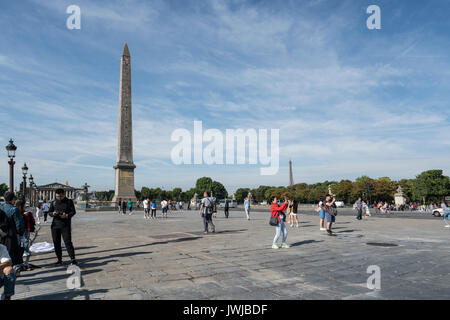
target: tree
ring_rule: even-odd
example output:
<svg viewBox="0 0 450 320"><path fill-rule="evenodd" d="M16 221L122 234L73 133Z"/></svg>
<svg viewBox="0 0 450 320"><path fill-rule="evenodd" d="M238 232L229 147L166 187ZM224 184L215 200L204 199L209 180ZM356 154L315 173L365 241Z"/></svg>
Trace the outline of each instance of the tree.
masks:
<svg viewBox="0 0 450 320"><path fill-rule="evenodd" d="M221 182L213 181L212 186L212 188L213 196L218 199L224 199L228 197L228 193L226 189Z"/></svg>
<svg viewBox="0 0 450 320"><path fill-rule="evenodd" d="M236 199L237 203L243 203L245 198L246 198L250 190L249 188L240 188L236 190L234 194Z"/></svg>
<svg viewBox="0 0 450 320"><path fill-rule="evenodd" d="M4 183L3 182L0 186L0 196L4 196L5 192L8 191L9 187Z"/></svg>
<svg viewBox="0 0 450 320"><path fill-rule="evenodd" d="M203 177L196 180L196 191L200 197L201 197L206 190L209 194L210 193L212 189L212 185L213 181L210 177Z"/></svg>
<svg viewBox="0 0 450 320"><path fill-rule="evenodd" d="M444 176L442 170L429 170L419 174L414 182L413 187L413 193L417 198L421 199L424 203L428 201L438 202L442 200L445 196L449 194L450 188L450 179L448 176Z"/></svg>

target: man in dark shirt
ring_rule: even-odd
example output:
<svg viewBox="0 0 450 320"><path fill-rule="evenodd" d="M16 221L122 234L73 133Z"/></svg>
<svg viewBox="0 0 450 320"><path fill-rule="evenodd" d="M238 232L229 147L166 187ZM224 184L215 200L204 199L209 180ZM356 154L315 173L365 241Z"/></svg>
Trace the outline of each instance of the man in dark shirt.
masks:
<svg viewBox="0 0 450 320"><path fill-rule="evenodd" d="M74 248L71 239L71 219L76 213L73 201L65 197L65 193L63 189L58 189L55 191L56 195L56 199L52 201L49 210L49 214L53 219L51 227L52 236L56 255L58 260L54 266L62 266L61 235L63 239L68 253L71 259L71 264L76 265Z"/></svg>

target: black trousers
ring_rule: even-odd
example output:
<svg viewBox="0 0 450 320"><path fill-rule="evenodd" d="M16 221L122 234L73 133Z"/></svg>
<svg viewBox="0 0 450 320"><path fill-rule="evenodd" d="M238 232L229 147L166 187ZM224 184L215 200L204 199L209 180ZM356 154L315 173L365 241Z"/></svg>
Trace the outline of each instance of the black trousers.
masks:
<svg viewBox="0 0 450 320"><path fill-rule="evenodd" d="M48 212L44 212L44 222L48 221L47 220Z"/></svg>
<svg viewBox="0 0 450 320"><path fill-rule="evenodd" d="M155 217L156 219L156 209L151 209L151 217Z"/></svg>
<svg viewBox="0 0 450 320"><path fill-rule="evenodd" d="M227 209L224 210L225 216L227 219L229 215L229 210Z"/></svg>
<svg viewBox="0 0 450 320"><path fill-rule="evenodd" d="M73 260L75 259L75 253L71 238L71 225L67 225L62 227L58 226L52 227L51 230L54 246L55 252L58 259L60 261L62 260L61 237L63 238L69 257Z"/></svg>

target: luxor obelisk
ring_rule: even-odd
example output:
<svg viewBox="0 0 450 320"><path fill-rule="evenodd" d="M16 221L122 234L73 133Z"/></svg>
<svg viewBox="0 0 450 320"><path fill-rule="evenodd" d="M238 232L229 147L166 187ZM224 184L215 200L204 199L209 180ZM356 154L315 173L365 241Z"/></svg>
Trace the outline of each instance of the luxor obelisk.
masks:
<svg viewBox="0 0 450 320"><path fill-rule="evenodd" d="M136 167L133 161L132 123L132 110L131 87L131 61L130 54L126 41L121 59L119 98L118 127L118 139L117 162L114 167L115 171L115 193L113 201L120 199L123 201L127 201L130 199L136 201L135 191L134 190L134 170Z"/></svg>

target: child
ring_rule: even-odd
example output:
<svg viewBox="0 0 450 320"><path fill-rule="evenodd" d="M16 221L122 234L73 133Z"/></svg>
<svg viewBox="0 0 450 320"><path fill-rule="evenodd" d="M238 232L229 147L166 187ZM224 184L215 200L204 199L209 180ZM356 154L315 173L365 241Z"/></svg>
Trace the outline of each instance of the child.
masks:
<svg viewBox="0 0 450 320"><path fill-rule="evenodd" d="M14 295L14 292L16 277L12 267L12 262L8 252L6 246L0 244L0 288L4 285L4 293L1 300L10 300L12 295ZM0 228L0 240L7 235Z"/></svg>

